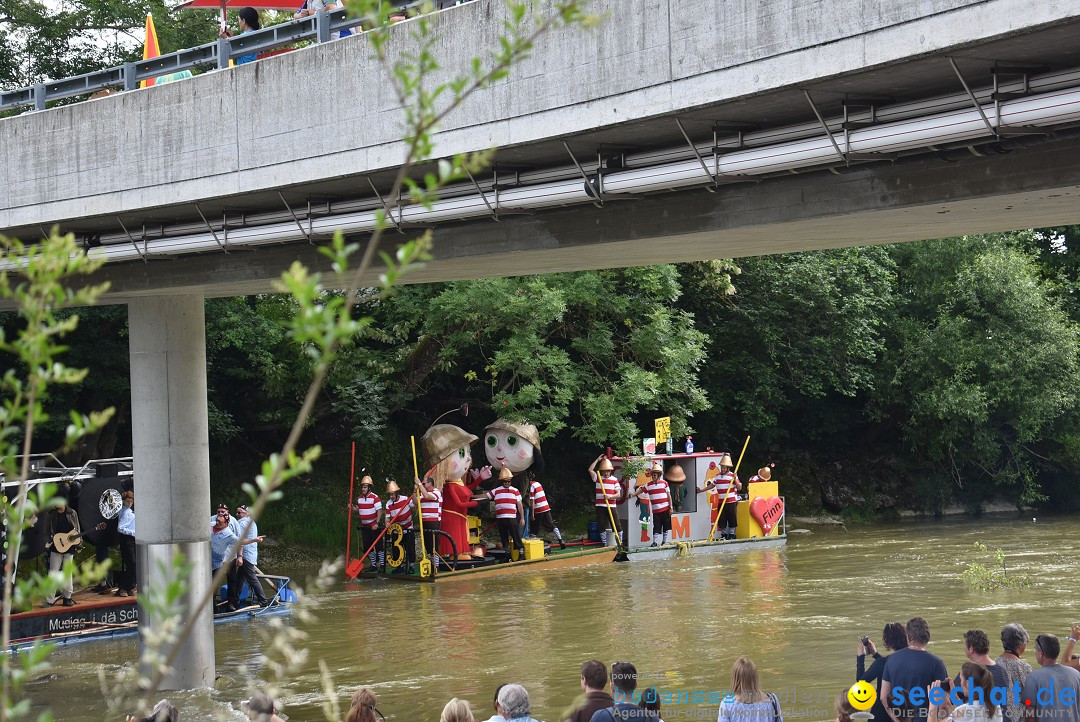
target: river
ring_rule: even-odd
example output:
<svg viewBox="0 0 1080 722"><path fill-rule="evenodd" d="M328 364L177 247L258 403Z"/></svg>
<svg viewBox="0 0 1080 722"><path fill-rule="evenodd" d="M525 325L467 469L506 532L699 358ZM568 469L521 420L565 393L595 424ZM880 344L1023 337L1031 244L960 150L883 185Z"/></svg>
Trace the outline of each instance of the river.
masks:
<svg viewBox="0 0 1080 722"><path fill-rule="evenodd" d="M554 722L579 693L579 665L589 659L633 661L648 683L664 691L708 694L729 687L731 663L743 653L757 662L764 687L778 693L786 719L833 719L832 699L854 681L854 652L858 638L866 633L879 643L883 624L920 615L930 620L933 650L954 674L963 660L963 633L979 627L990 635L992 657L1000 653L998 632L1005 622L1021 621L1031 633L1065 634L1080 614L1072 608L1080 549L1071 541L1078 519L1011 517L901 523L845 529L814 527L811 534L792 534L786 547L629 564L615 564L419 586L380 582L340 585L325 593L306 644L311 662L290 681L286 712L292 720L322 720L318 659L326 661L344 710L354 689L370 684L379 696L378 707L387 720L438 720L443 703L455 696L469 700L479 721L490 717L493 689L502 682L519 681L530 691L534 718ZM109 719L98 681L99 669L110 675L136 652L133 638L76 644L54 651L54 675L28 686L35 708L50 705L59 721ZM248 694L244 679L263 679L258 660L263 646L253 620L216 626L218 690L170 694L181 710L181 720L242 719L237 702ZM992 562L992 554L975 551L976 541L1006 550L1010 573L1028 574L1033 584L1025 590L973 591L959 578L968 561ZM665 704L664 719L716 719L716 704Z"/></svg>

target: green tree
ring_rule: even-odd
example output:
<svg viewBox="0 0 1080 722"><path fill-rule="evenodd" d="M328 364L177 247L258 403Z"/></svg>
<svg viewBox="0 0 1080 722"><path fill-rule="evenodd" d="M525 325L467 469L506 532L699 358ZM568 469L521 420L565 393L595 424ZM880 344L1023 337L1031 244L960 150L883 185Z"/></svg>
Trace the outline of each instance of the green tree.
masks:
<svg viewBox="0 0 1080 722"><path fill-rule="evenodd" d="M684 277L686 291L680 305L694 315L696 325L708 338L707 354L700 380L713 403L709 410L695 417L695 422L720 440L736 440L749 433L761 442L814 443L829 433L846 432L861 421L861 405L848 400L875 386L875 365L884 351L884 328L893 299L894 266L886 250L873 246L739 259L734 294L719 293L715 281L716 270L700 264L687 265Z"/></svg>
<svg viewBox="0 0 1080 722"><path fill-rule="evenodd" d="M368 337L343 362L341 377L354 380L350 391L339 385L338 408L352 418L370 420L381 406L391 412L425 396L444 400L467 401L496 415L527 418L549 437L569 426L577 439L596 444L609 442L629 451L638 439L643 422L657 415L671 415L677 428L685 428L688 417L706 406L706 398L697 382L697 371L704 354L705 337L695 330L691 316L676 306L681 290L677 268L664 266L473 281L409 288L373 308L381 335Z"/></svg>
<svg viewBox="0 0 1080 722"><path fill-rule="evenodd" d="M904 435L915 450L942 468L966 498L977 500L1004 488L1020 502L1029 503L1042 498L1037 473L1043 455L1036 452L1035 445L1052 441L1076 422L1062 426L1063 420L1074 419L1080 400L1080 330L1065 312L1054 285L1044 279L1033 255L1020 247L1024 239L1013 235L993 235L940 240L892 247L897 262L901 308L896 326L893 393L904 414Z"/></svg>

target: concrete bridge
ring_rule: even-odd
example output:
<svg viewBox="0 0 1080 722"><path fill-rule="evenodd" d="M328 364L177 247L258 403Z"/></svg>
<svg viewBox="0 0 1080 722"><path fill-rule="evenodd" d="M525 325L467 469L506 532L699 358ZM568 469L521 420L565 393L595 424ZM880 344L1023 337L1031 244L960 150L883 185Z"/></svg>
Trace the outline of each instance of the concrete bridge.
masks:
<svg viewBox="0 0 1080 722"><path fill-rule="evenodd" d="M1080 3L998 0L597 0L592 9L610 16L596 33L564 29L545 38L511 77L472 97L436 137L440 156L498 146L495 171L452 189L432 213L383 197L402 158L400 112L363 35L180 82L0 121L0 232L31 238L53 223L84 238L91 253L107 255L112 302L129 302L137 492L164 501L139 510L142 559L160 558L179 546L195 554L205 547L209 491L202 304L204 296L262 292L293 259L326 271L313 247L338 226L363 239L384 202L403 224L435 227L436 260L409 280L429 281L739 256L1080 222L1080 47L1077 43ZM462 67L474 53L494 45L507 16L499 3L481 0L439 14L437 51L446 68ZM213 683L213 640L209 631L187 647L169 684L187 686ZM395 28L394 52L409 52L407 24Z"/></svg>

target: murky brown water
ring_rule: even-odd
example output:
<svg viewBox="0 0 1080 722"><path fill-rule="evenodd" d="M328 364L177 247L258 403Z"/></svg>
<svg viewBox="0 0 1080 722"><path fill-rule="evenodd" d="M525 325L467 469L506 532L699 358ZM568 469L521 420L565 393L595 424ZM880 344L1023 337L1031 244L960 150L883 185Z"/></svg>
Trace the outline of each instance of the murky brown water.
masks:
<svg viewBox="0 0 1080 722"><path fill-rule="evenodd" d="M851 530L816 528L813 534L792 535L786 548L535 573L418 587L386 583L343 585L327 595L309 643L312 665L293 680L287 711L292 720L322 720L317 659L323 659L332 671L343 708L358 685L372 685L379 696L379 708L388 720L438 720L443 703L455 696L471 700L478 720L488 719L493 688L505 681L521 681L531 693L534 717L554 722L579 693L579 664L590 658L633 661L662 691L706 693L727 688L732 661L742 653L757 661L765 686L779 694L786 718L832 719L832 698L854 681L854 647L864 632L878 639L883 623L922 614L930 620L934 650L952 671L963 661L962 634L972 627L987 629L997 655L997 631L1007 621L1020 621L1032 632L1064 633L1080 613L1071 603L1080 551L1070 540L1079 526L1076 517L1033 521L1028 517L909 523ZM54 652L56 678L30 686L35 704L51 704L58 720L97 720L107 718L96 675L135 655L134 639L83 643ZM171 695L182 710L181 719L241 719L236 702L246 695L245 666L259 679L260 642L252 621L217 626L218 674L226 677L218 691ZM966 562L976 559L975 540L1005 548L1011 568L1030 575L1034 586L1024 591L977 592L967 589L959 579ZM665 704L664 719L716 719L717 704Z"/></svg>

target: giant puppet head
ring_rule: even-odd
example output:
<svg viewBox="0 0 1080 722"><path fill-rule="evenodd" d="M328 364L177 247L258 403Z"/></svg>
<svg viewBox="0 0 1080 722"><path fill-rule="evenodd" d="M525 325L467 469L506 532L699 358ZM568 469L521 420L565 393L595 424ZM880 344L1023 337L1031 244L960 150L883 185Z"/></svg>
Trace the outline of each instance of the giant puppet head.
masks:
<svg viewBox="0 0 1080 722"><path fill-rule="evenodd" d="M500 418L486 427L484 431L484 448L488 461L495 470L507 468L516 475L531 468L538 473L543 471L543 459L540 449L540 441L537 427L528 423L514 423Z"/></svg>
<svg viewBox="0 0 1080 722"><path fill-rule="evenodd" d="M431 427L422 437L421 444L426 467L435 469L430 475L434 478L437 487L441 490L446 481L461 480L472 466L470 445L479 439L457 426L446 424L438 424Z"/></svg>

